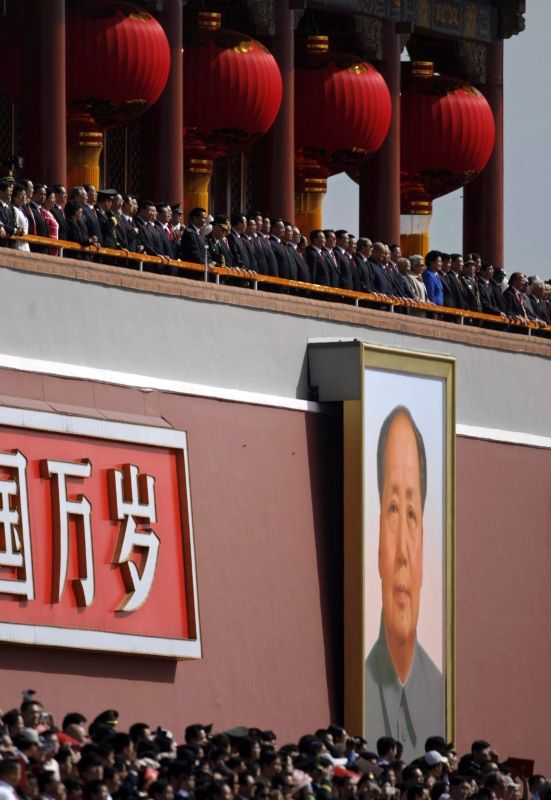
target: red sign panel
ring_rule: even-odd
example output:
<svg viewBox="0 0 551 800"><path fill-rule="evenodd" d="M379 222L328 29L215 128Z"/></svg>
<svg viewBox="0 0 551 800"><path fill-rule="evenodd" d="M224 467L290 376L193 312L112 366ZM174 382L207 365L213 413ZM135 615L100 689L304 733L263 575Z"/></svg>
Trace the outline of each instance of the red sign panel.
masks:
<svg viewBox="0 0 551 800"><path fill-rule="evenodd" d="M0 410L0 639L6 641L180 657L201 657L186 434L180 431L4 408Z"/></svg>

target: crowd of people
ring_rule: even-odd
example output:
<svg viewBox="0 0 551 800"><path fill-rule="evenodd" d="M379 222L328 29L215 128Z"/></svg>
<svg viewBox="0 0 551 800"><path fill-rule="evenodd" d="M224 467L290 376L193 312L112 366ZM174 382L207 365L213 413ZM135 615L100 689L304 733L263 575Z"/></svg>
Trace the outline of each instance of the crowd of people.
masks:
<svg viewBox="0 0 551 800"><path fill-rule="evenodd" d="M0 800L266 800L430 800L551 800L551 782L540 774L518 776L518 760L502 760L487 741L475 740L469 752L459 757L453 744L436 735L427 739L423 752L409 764L402 760L400 743L389 737L379 738L373 745L362 738L350 736L343 727L332 725L301 736L297 742L280 743L274 731L240 727L212 734L211 725L193 724L186 726L182 743L168 730L142 722L133 723L127 731L120 730L118 711L107 709L89 723L85 715L76 711L67 713L58 725L40 702L27 691L20 706L3 713L0 740Z"/></svg>
<svg viewBox="0 0 551 800"><path fill-rule="evenodd" d="M509 322L533 323L542 328L551 324L551 285L535 275L528 277L522 272L514 272L508 278L501 267L484 260L476 252L466 255L433 251L404 258L398 244L388 244L363 237L357 238L346 230L315 230L308 232L308 238L291 222L279 218L271 219L258 210L210 216L204 208L192 208L185 225L181 206L142 200L110 189L97 191L94 185L75 186L69 192L61 185L48 186L6 177L0 181L0 244L22 250L37 249L54 255L60 248L31 245L20 236L30 234L77 243L83 247L110 248L126 253L140 253L161 258L159 263L145 265L144 269L173 275L186 274L169 262L176 261L219 266L253 275L265 275L341 289L372 293L378 308L393 308L396 303L407 313L457 321L462 317L443 313L441 307L490 314L501 318L502 323L477 323L504 329ZM71 257L91 258L88 253L70 250L65 253ZM136 267L138 262L118 259L111 263ZM418 307L419 302L427 305L426 311Z"/></svg>

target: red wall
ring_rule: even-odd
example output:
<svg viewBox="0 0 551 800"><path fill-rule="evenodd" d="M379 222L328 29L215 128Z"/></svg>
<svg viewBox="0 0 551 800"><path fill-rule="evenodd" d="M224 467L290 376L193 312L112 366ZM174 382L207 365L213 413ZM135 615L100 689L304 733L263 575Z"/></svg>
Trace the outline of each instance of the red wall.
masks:
<svg viewBox="0 0 551 800"><path fill-rule="evenodd" d="M461 748L466 749L474 738L485 738L496 747L502 758L509 756L536 758L537 771L551 771L551 755L549 751L549 720L551 713L551 693L549 686L551 655L551 596L548 589L551 572L551 451L530 447L459 438L457 449L457 534L456 538L457 612L457 739Z"/></svg>
<svg viewBox="0 0 551 800"><path fill-rule="evenodd" d="M0 664L0 707L6 710L20 701L22 689L32 688L60 722L61 714L76 708L91 716L111 706L121 711L123 725L140 720L169 727L181 740L184 726L193 722L213 722L218 730L242 723L275 728L284 740L339 716L340 690L339 665L333 654L340 649L333 622L341 614L339 562L341 476L339 417L105 386L84 382L0 373L0 395L24 390L35 407L70 405L74 414L82 404L116 418L145 422L147 414L164 418L177 428L187 430L204 659L185 662L2 645Z"/></svg>

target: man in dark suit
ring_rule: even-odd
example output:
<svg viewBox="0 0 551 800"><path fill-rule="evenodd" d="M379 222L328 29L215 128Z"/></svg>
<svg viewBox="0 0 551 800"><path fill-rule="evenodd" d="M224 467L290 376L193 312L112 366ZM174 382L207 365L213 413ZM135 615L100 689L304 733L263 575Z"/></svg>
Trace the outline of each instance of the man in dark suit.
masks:
<svg viewBox="0 0 551 800"><path fill-rule="evenodd" d="M169 203L158 203L156 207L157 217L154 223L157 232L165 254L171 259L176 259L177 255L177 251L176 244L173 233L169 226L172 219L172 210Z"/></svg>
<svg viewBox="0 0 551 800"><path fill-rule="evenodd" d="M528 287L528 279L524 273L516 272L511 275L508 288L504 292L504 296L506 303L508 316L513 316L522 321L532 321L538 323L541 327L545 326L546 322L537 316L526 295L526 291Z"/></svg>
<svg viewBox="0 0 551 800"><path fill-rule="evenodd" d="M86 224L88 231L90 237L95 236L100 245L103 246L103 239L100 224L94 207L97 200L97 191L95 186L90 184L85 184L84 187L87 197L85 204L83 206L83 218Z"/></svg>
<svg viewBox="0 0 551 800"><path fill-rule="evenodd" d="M507 315L525 321L535 318L532 310L528 308L525 297L525 293L528 286L527 276L520 272L513 272L509 279L509 285L503 294L506 303Z"/></svg>
<svg viewBox="0 0 551 800"><path fill-rule="evenodd" d="M488 262L482 262L477 282L481 308L484 313L491 314L502 317L507 316L495 305L491 282L494 270L493 266ZM501 330L504 327L499 326Z"/></svg>
<svg viewBox="0 0 551 800"><path fill-rule="evenodd" d="M325 246L323 249L323 254L330 268L333 278L333 286L340 286L340 281L341 279L339 265L335 252L336 240L336 235L334 230L330 229L325 229L323 232L325 236Z"/></svg>
<svg viewBox="0 0 551 800"><path fill-rule="evenodd" d="M452 295L451 307L466 310L469 308L467 300L461 279L463 268L463 258L461 254L453 253L451 256L451 268L448 274L448 281ZM460 319L458 316L457 320L459 323Z"/></svg>
<svg viewBox="0 0 551 800"><path fill-rule="evenodd" d="M302 282L311 283L311 277L309 268L305 259L298 249L298 245L301 235L300 230L295 226L286 223L285 228L285 241L294 262L296 269L296 280Z"/></svg>
<svg viewBox="0 0 551 800"><path fill-rule="evenodd" d="M201 237L200 232L206 223L207 215L205 208L196 207L191 210L188 216L188 224L182 234L178 256L181 260L193 263L204 264L205 260L205 245Z"/></svg>
<svg viewBox="0 0 551 800"><path fill-rule="evenodd" d="M134 253L138 252L138 234L132 222L132 215L135 211L134 204L137 209L137 203L129 195L125 195L129 203L124 200L122 195L118 193L113 197L112 212L117 222L115 229L118 249L125 250L130 253ZM117 265L131 269L139 269L139 261L132 259L119 259ZM124 212L123 214L123 209L130 213L128 217Z"/></svg>
<svg viewBox="0 0 551 800"><path fill-rule="evenodd" d="M338 273L326 257L324 251L326 240L324 232L319 229L315 229L310 234L310 244L306 250L306 259L312 279L312 283L319 285L334 287L338 286Z"/></svg>
<svg viewBox="0 0 551 800"><path fill-rule="evenodd" d="M154 223L156 212L156 208L153 202L148 200L140 201L137 215L134 217L138 231L138 241L142 248L145 254L155 256L160 256L165 262L166 256L161 250L159 243L154 233ZM156 264L144 263L144 271L161 273L163 270L161 264Z"/></svg>
<svg viewBox="0 0 551 800"><path fill-rule="evenodd" d="M42 215L40 208L45 201L47 194L46 190L47 188L45 184L38 184L34 189L33 194L28 204L35 222L36 235L49 237L49 234L47 224Z"/></svg>
<svg viewBox="0 0 551 800"><path fill-rule="evenodd" d="M55 202L51 210L51 212L58 223L59 229L58 234L60 240L67 240L67 224L64 210L68 197L66 187L60 184L56 184L52 187L55 194Z"/></svg>
<svg viewBox="0 0 551 800"><path fill-rule="evenodd" d="M369 261L369 256L371 255L373 248L371 240L365 237L360 237L357 242L355 260L358 273L360 279L361 291L370 292L375 292L373 271Z"/></svg>
<svg viewBox="0 0 551 800"><path fill-rule="evenodd" d="M356 237L352 234L348 233L348 245L346 249L346 255L348 256L350 263L354 288L355 291L361 291L361 280L356 261L357 245Z"/></svg>
<svg viewBox="0 0 551 800"><path fill-rule="evenodd" d="M277 261L278 267L278 274L280 278L288 279L293 279L292 276L296 268L294 262L290 253L286 247L284 239L285 233L285 226L284 221L278 218L271 221L270 239L270 243Z"/></svg>
<svg viewBox="0 0 551 800"><path fill-rule="evenodd" d="M545 300L547 294L547 290L545 282L539 279L534 279L529 287L527 299L535 316L547 325L551 324L551 315L548 310Z"/></svg>
<svg viewBox="0 0 551 800"><path fill-rule="evenodd" d="M443 252L441 256L442 260L442 266L438 274L443 288L443 305L449 307L453 307L453 293L452 286L450 282L449 274L451 270L451 255Z"/></svg>
<svg viewBox="0 0 551 800"><path fill-rule="evenodd" d="M268 274L268 268L266 258L263 250L257 238L257 225L255 217L246 215L246 227L242 239L249 255L249 259L255 270L262 275Z"/></svg>
<svg viewBox="0 0 551 800"><path fill-rule="evenodd" d="M256 239L255 244L262 248L267 268L267 275L278 277L278 263L269 241L269 235L270 229L265 227L264 217L260 211L255 212L251 212L251 216L254 216L256 223Z"/></svg>
<svg viewBox="0 0 551 800"><path fill-rule="evenodd" d="M499 267L494 267L494 272L490 283L494 305L502 312L506 313L506 302L503 293L503 284L505 277L505 272Z"/></svg>
<svg viewBox="0 0 551 800"><path fill-rule="evenodd" d="M289 279L296 281L298 278L298 265L294 255L294 251L291 244L292 238L292 233L293 225L288 221L284 221L284 229L281 240L281 243L285 250L288 258L289 268Z"/></svg>
<svg viewBox="0 0 551 800"><path fill-rule="evenodd" d="M121 196L122 203L119 216L121 236L125 247L131 252L143 252L143 246L139 243L138 230L135 224L134 219L138 208L138 204L135 198L129 194L126 193ZM135 265L137 269L137 262L131 261L128 265Z"/></svg>
<svg viewBox="0 0 551 800"><path fill-rule="evenodd" d="M385 270L388 259L386 248L383 242L374 242L372 254L369 260L372 270L375 290L380 293L389 296L395 296L396 291L389 273Z"/></svg>
<svg viewBox="0 0 551 800"><path fill-rule="evenodd" d="M355 289L350 260L347 254L347 250L349 242L349 236L347 231L340 229L335 232L335 245L332 250L336 260L337 270L339 274L339 287L350 290Z"/></svg>
<svg viewBox="0 0 551 800"><path fill-rule="evenodd" d="M235 266L241 269L253 270L254 266L251 260L250 253L243 240L243 236L246 226L246 220L244 215L240 212L232 212L230 219L230 223L231 229L227 237L229 247L232 254L232 258Z"/></svg>

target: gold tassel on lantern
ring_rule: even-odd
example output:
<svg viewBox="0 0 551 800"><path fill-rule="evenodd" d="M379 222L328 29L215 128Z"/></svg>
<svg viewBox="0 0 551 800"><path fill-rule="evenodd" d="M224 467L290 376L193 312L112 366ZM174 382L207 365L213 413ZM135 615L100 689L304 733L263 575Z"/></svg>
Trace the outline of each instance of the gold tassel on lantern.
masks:
<svg viewBox="0 0 551 800"><path fill-rule="evenodd" d="M400 246L404 257L408 257L415 254L424 256L430 251L430 236L429 229L432 216L432 201L411 200L402 202Z"/></svg>
<svg viewBox="0 0 551 800"><path fill-rule="evenodd" d="M191 209L199 207L209 211L209 188L213 170L213 160L206 158L200 158L193 156L187 156L185 162L184 189L184 214L186 219Z"/></svg>
<svg viewBox="0 0 551 800"><path fill-rule="evenodd" d="M73 131L69 130L67 138L67 186L82 186L85 182L97 187L100 183L99 174L99 162L103 145L103 133L99 131Z"/></svg>
<svg viewBox="0 0 551 800"><path fill-rule="evenodd" d="M327 171L311 159L305 160L301 158L296 165L295 221L300 230L308 237L311 231L322 228L322 208L327 189Z"/></svg>

